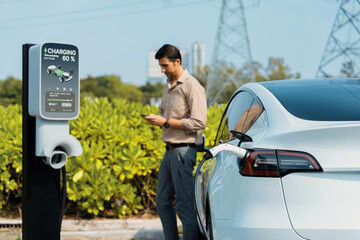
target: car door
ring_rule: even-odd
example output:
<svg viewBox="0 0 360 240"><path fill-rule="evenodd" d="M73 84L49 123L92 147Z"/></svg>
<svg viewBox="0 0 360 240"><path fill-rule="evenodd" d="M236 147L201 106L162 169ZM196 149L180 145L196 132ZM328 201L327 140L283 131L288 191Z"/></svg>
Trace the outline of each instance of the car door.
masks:
<svg viewBox="0 0 360 240"><path fill-rule="evenodd" d="M230 190L233 178L239 176L238 159L231 154L227 153L222 153L204 163L197 178L197 185L198 192L195 192L198 211L199 215L199 219L208 230L211 223L209 203L211 200L217 207L214 213L216 218L227 219L232 215L231 208L227 207L235 196L223 197L235 192ZM251 132L255 134L261 130L265 129L266 123L264 116L259 119L263 112L263 108L258 99L256 99L252 93L245 91L241 91L236 94L230 100L219 125L217 135L215 141L215 146L222 143L238 144L238 140L229 131L234 130L244 133ZM210 181L214 183L212 188L215 189L211 196L208 193ZM217 172L215 179L212 179L212 175ZM213 197L210 201L209 197Z"/></svg>

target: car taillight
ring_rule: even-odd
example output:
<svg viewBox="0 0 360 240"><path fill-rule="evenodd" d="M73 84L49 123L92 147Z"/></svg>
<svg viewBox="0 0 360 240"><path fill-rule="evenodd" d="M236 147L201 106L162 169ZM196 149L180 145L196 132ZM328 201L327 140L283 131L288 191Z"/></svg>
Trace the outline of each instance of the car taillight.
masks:
<svg viewBox="0 0 360 240"><path fill-rule="evenodd" d="M279 165L280 173L281 176L284 176L289 173L294 172L305 172L322 171L322 169L320 165L314 157L307 153L302 152L284 151L277 151L278 165Z"/></svg>
<svg viewBox="0 0 360 240"><path fill-rule="evenodd" d="M260 149L251 151L247 158L240 160L239 164L240 168L240 172L243 176L266 177L282 177L290 173L295 172L305 172L322 171L321 167L315 158L309 154L304 152L291 151L277 150L264 150Z"/></svg>
<svg viewBox="0 0 360 240"><path fill-rule="evenodd" d="M278 177L279 175L278 166L276 156L276 154L274 150L259 150L251 152L247 159L242 159L240 162L240 173L245 176L257 176Z"/></svg>

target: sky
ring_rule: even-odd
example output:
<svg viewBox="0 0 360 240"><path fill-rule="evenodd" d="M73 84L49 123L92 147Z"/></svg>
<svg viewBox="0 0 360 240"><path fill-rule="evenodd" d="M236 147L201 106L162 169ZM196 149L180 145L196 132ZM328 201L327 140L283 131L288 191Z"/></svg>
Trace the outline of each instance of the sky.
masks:
<svg viewBox="0 0 360 240"><path fill-rule="evenodd" d="M170 43L180 48L190 51L193 43L200 40L206 46L206 64L210 65L214 47L222 0L61 0L0 0L0 77L1 81L10 76L21 79L22 73L22 45L28 43L39 44L47 42L65 43L75 45L79 48L80 56L80 77L110 75L120 75L122 82L139 85L144 85L147 80L147 62L148 52L159 49L164 43ZM255 0L243 0L245 7L245 14L252 55L252 59L266 66L269 58L274 57L283 58L286 65L290 67L292 72L300 72L302 78L311 78L315 75L340 4L334 0L256 0L260 3L254 5Z"/></svg>

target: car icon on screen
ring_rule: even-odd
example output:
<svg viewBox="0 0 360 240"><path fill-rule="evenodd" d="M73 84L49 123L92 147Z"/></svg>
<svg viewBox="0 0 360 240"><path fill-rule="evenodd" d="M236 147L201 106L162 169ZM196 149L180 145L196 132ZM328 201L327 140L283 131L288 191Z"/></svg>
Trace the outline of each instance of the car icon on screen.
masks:
<svg viewBox="0 0 360 240"><path fill-rule="evenodd" d="M62 70L60 64L59 66L51 65L47 67L47 73L49 74L53 73L54 75L58 77L58 78L61 83L70 81L72 79L73 75L73 70L69 70L68 72Z"/></svg>

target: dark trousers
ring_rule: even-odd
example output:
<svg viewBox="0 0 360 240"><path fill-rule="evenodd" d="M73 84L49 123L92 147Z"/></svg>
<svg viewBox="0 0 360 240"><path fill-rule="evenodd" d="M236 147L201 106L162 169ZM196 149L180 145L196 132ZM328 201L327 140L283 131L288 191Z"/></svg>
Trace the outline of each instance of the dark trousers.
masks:
<svg viewBox="0 0 360 240"><path fill-rule="evenodd" d="M194 191L193 178L193 169L196 162L196 155L197 151L195 146L185 146L166 151L160 166L159 170L157 191L156 200L157 209L163 226L164 235L166 240L179 240L175 211L173 204L176 194L176 209L183 226L183 240L196 240L200 237L193 200Z"/></svg>

